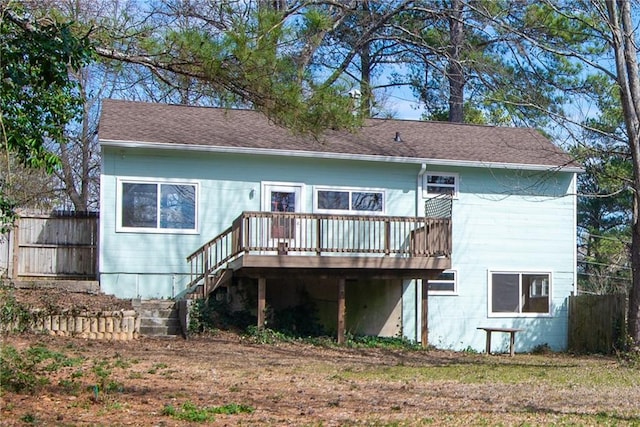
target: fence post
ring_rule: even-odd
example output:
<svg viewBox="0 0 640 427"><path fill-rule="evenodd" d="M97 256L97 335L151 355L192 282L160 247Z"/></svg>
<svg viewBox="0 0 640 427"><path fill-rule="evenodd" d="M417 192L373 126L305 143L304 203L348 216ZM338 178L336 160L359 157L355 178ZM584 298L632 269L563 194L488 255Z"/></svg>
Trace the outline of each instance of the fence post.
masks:
<svg viewBox="0 0 640 427"><path fill-rule="evenodd" d="M13 235L13 245L12 262L12 266L10 274L10 278L16 280L19 275L19 259L20 261L19 253L20 249L19 244L19 229L20 225L19 224L21 220L20 218L17 218L15 222L14 226L11 232Z"/></svg>

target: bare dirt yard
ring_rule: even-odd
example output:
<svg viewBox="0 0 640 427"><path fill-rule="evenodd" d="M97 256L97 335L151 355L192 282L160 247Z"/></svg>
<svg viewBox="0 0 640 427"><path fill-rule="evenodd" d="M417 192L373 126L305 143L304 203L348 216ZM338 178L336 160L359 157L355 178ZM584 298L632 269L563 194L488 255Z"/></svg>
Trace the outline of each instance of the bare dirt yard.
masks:
<svg viewBox="0 0 640 427"><path fill-rule="evenodd" d="M231 426L348 426L481 425L640 425L640 363L619 358L560 354L518 354L514 357L431 350L394 349L312 344L307 341L260 343L253 337L227 331L188 339L144 338L127 342L93 341L44 335L6 335L2 337L3 360L12 366L2 366L5 384L0 392L0 425L122 425L145 426L202 425ZM31 393L8 390L6 375L17 374L20 369L47 380L35 384Z"/></svg>

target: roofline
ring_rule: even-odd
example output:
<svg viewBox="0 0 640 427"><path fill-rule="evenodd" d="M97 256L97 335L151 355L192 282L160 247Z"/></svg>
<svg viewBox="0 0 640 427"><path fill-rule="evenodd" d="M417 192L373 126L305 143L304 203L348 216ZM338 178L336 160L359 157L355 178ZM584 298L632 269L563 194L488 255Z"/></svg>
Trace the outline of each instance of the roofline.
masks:
<svg viewBox="0 0 640 427"><path fill-rule="evenodd" d="M188 144L132 141L99 139L100 145L119 148L135 148L190 151L195 152L208 152L242 154L253 154L277 156L347 160L400 163L407 164L425 164L443 166L454 166L504 168L539 171L557 170L562 172L581 173L585 170L579 167L515 163L467 161L411 157L387 156L363 154L334 153L311 151L238 147L199 145Z"/></svg>

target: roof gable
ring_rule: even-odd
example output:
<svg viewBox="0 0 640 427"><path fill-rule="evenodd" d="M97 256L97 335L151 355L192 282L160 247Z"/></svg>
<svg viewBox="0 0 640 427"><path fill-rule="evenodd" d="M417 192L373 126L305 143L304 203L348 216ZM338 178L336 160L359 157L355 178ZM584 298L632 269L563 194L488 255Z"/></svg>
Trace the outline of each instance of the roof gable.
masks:
<svg viewBox="0 0 640 427"><path fill-rule="evenodd" d="M305 135L298 135L272 123L262 114L256 111L187 106L114 100L103 100L99 130L101 144L132 143L154 146L161 145L171 148L197 147L201 149L214 148L266 150L314 154L361 156L372 160L389 158L450 163L511 164L521 166L578 169L571 157L534 129L470 125L439 122L381 119L368 119L356 133L327 130L320 139ZM397 132L403 142L394 141Z"/></svg>

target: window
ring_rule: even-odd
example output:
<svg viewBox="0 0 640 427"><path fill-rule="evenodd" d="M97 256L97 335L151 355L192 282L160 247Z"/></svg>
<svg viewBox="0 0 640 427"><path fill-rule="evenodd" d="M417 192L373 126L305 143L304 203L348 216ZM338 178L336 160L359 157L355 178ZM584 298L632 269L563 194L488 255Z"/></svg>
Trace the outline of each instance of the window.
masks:
<svg viewBox="0 0 640 427"><path fill-rule="evenodd" d="M489 310L491 315L504 316L518 314L534 313L539 314L550 314L550 273L500 272L490 272L489 297Z"/></svg>
<svg viewBox="0 0 640 427"><path fill-rule="evenodd" d="M427 173L424 175L423 188L423 192L425 197L435 196L443 194L448 194L454 197L457 196L458 190L458 175L451 173L439 173L435 172L433 173Z"/></svg>
<svg viewBox="0 0 640 427"><path fill-rule="evenodd" d="M436 279L428 280L428 291L430 295L457 295L457 276L456 271L452 270L444 270Z"/></svg>
<svg viewBox="0 0 640 427"><path fill-rule="evenodd" d="M384 191L378 190L369 190L333 189L315 189L315 211L329 213L384 213L385 196Z"/></svg>
<svg viewBox="0 0 640 427"><path fill-rule="evenodd" d="M167 231L196 232L196 203L197 185L193 183L159 182L129 181L119 181L118 204L118 214L117 231L163 232Z"/></svg>

